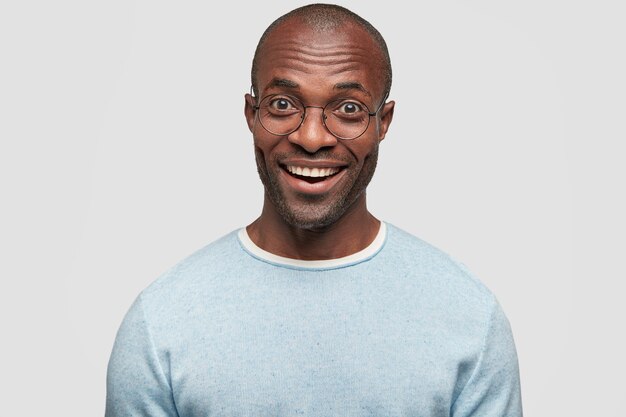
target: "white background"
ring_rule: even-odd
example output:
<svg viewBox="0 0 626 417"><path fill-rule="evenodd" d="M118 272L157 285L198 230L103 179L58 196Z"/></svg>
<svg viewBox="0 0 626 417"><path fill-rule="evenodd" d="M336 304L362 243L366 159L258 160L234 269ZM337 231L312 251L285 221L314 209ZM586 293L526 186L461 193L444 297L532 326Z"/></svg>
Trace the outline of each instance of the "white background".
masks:
<svg viewBox="0 0 626 417"><path fill-rule="evenodd" d="M103 415L106 365L118 325L135 296L162 272L198 248L253 220L260 213L262 192L255 170L251 138L243 119L243 95L249 88L249 64L258 38L272 19L304 2L226 2L214 7L207 1L5 1L0 7L0 226L1 414L9 416L61 415L70 417ZM625 331L623 295L625 234L624 157L626 96L625 9L620 1L397 1L342 1L375 25L386 38L392 57L395 78L391 98L397 101L395 119L381 149L379 169L369 190L370 207L374 214L429 241L468 265L496 293L511 322L519 353L526 416L623 416Z"/></svg>

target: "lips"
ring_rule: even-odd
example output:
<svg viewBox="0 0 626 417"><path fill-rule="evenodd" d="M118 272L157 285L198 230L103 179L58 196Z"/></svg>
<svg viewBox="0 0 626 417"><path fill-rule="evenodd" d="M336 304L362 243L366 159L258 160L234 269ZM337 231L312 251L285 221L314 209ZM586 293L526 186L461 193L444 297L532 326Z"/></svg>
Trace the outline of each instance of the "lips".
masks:
<svg viewBox="0 0 626 417"><path fill-rule="evenodd" d="M345 163L332 161L291 161L281 165L281 176L289 188L298 193L303 194L319 195L329 192L343 176L345 172Z"/></svg>

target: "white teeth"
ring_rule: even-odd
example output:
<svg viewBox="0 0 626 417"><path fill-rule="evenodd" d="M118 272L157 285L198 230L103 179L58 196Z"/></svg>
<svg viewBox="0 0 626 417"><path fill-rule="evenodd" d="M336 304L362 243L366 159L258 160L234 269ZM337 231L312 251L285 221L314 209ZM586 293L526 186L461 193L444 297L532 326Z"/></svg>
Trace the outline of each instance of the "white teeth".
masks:
<svg viewBox="0 0 626 417"><path fill-rule="evenodd" d="M340 168L318 168L316 167L312 168L306 167L286 166L288 172L301 176L312 177L324 177L332 175L338 172Z"/></svg>

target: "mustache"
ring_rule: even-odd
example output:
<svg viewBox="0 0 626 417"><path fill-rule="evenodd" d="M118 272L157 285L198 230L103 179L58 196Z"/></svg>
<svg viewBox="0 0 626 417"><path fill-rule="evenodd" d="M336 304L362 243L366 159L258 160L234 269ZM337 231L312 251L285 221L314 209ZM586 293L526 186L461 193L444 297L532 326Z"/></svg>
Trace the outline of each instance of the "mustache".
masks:
<svg viewBox="0 0 626 417"><path fill-rule="evenodd" d="M273 159L278 162L288 159L302 159L311 161L322 160L329 160L341 162L349 163L354 161L354 159L348 156L334 153L330 150L320 150L312 154L302 151L298 151L277 153L273 155Z"/></svg>

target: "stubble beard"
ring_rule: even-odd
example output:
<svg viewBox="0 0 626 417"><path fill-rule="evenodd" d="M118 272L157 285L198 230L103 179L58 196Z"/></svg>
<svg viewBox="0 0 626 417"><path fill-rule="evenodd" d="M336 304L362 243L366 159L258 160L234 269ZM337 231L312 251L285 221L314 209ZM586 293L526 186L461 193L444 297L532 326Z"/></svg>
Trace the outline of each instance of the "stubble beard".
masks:
<svg viewBox="0 0 626 417"><path fill-rule="evenodd" d="M286 223L295 228L312 230L323 229L333 224L339 220L365 191L371 180L376 169L378 157L378 144L365 159L360 170L350 170L344 174L348 177L341 181L346 185L329 201L325 201L323 196L300 196L299 203L289 204L278 181L278 172L273 171L280 169L275 160L270 162L272 169L268 167L263 155L259 149L255 149L255 157L259 176L264 186L266 195ZM268 173L273 169L272 174Z"/></svg>

